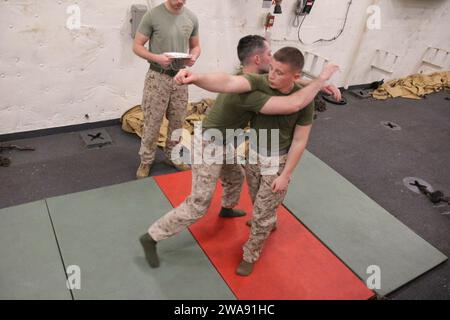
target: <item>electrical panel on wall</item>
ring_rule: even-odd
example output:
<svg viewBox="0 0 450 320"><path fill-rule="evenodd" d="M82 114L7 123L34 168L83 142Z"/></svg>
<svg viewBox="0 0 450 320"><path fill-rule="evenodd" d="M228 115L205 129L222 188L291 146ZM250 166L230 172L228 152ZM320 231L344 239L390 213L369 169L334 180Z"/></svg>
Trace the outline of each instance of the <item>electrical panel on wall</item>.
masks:
<svg viewBox="0 0 450 320"><path fill-rule="evenodd" d="M297 0L297 2L295 12L297 16L302 15L308 15L311 11L314 4L315 0Z"/></svg>

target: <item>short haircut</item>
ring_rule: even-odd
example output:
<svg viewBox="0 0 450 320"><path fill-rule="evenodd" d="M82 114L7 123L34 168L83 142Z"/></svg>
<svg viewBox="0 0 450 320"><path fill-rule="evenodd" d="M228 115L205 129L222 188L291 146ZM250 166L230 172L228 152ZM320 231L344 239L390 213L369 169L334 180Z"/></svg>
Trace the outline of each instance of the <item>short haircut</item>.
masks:
<svg viewBox="0 0 450 320"><path fill-rule="evenodd" d="M290 65L293 70L295 71L299 71L299 72L303 69L304 65L304 57L300 50L296 48L292 47L284 47L280 49L273 55L274 59L279 62Z"/></svg>
<svg viewBox="0 0 450 320"><path fill-rule="evenodd" d="M249 35L240 39L237 49L239 59L242 65L249 63L248 59L254 54L262 52L266 47L266 40L264 37L257 35Z"/></svg>

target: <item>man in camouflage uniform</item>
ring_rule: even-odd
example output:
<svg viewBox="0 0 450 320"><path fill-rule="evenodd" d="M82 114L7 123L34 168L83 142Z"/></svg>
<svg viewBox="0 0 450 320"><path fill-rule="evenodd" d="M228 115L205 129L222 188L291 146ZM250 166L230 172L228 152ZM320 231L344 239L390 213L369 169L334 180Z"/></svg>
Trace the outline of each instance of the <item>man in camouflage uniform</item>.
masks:
<svg viewBox="0 0 450 320"><path fill-rule="evenodd" d="M146 76L141 107L144 115L144 124L140 152L140 165L136 174L138 179L148 177L151 166L154 161L161 124L165 114L169 122L168 135L165 152L167 162L181 169L186 169L186 166L176 165L171 161L171 152L176 142L170 140L171 135L174 130L181 128L186 114L188 99L188 86L181 86L176 84L173 79L179 69L194 65L200 54L200 48L198 32L198 19L191 11L184 7L186 0L168 0L146 13L142 19L135 37L133 51L139 56L150 62L150 67ZM190 58L181 60L172 58L164 53L173 52L185 53L189 50ZM149 41L149 51L144 47Z"/></svg>
<svg viewBox="0 0 450 320"><path fill-rule="evenodd" d="M259 133L261 129L266 129L268 137L267 145L263 146L260 140L256 150L249 150L257 159L256 164L246 164L246 174L253 205L253 218L250 223L251 227L250 237L243 247L243 258L236 271L239 275L246 276L252 273L254 263L259 259L264 244L269 235L276 227L277 216L275 211L283 202L291 175L300 159L306 147L312 125L314 112L314 102L312 101L307 107L291 115L268 115L259 114L251 120L251 128ZM297 48L285 47L275 53L268 78L270 88L286 94L294 92L300 89L296 82L300 78L305 58ZM276 145L270 140L272 130L277 130L278 138ZM278 163L277 167L273 167L273 163ZM268 150L276 152L271 155Z"/></svg>
<svg viewBox="0 0 450 320"><path fill-rule="evenodd" d="M189 197L179 206L168 213L151 225L147 233L140 238L148 261L151 267L156 267L160 264L156 252L156 242L167 238L181 231L204 215L209 206L219 177L222 183L223 190L222 197L222 208L219 214L222 217L238 217L246 214L242 210L233 209L239 200L244 177L242 166L235 163L226 165L227 157L226 147L223 143L222 139L218 139L215 143L221 159L218 163L201 163L192 165L192 191ZM243 128L248 125L249 121L255 112L239 107L239 94L220 94L217 98L215 104L202 123L204 129L219 129L225 137L227 129ZM238 54L245 72L267 72L271 56L270 48L265 39L259 36L247 36L240 40L238 47ZM206 149L214 143L210 139L196 141Z"/></svg>
<svg viewBox="0 0 450 320"><path fill-rule="evenodd" d="M262 77L255 75L245 74L244 76L230 77L238 80L238 85L222 86L223 80L226 82L230 76L224 74L225 78L206 75L194 75L185 69L185 73L180 72L177 81L196 84L201 87L211 91L220 92L232 92L236 93L253 91L245 95L219 95L215 105L205 120L204 127L208 129L215 129L225 134L229 133L224 129L235 129L244 128L256 113L271 114L289 114L304 108L314 97L323 85L323 80L319 79L300 92L284 97L272 97L273 89L268 93L260 92L251 90L266 90L267 86ZM151 267L159 267L159 260L156 250L156 245L158 241L165 239L177 233L203 216L209 206L222 165L202 163L198 165L193 165L192 193L182 204L168 213L150 226L149 231L140 238L148 262ZM262 54L255 55L255 51L249 50L248 54L252 53L252 61L260 65ZM207 146L218 141L212 142L207 136L208 130L203 135L203 146ZM260 41L270 59L270 49L262 37ZM224 152L218 157L223 160L225 156ZM244 73L251 72L246 69L244 64ZM239 41L248 40L247 36ZM238 45L238 53L241 60L241 56ZM226 149L222 145L222 150Z"/></svg>

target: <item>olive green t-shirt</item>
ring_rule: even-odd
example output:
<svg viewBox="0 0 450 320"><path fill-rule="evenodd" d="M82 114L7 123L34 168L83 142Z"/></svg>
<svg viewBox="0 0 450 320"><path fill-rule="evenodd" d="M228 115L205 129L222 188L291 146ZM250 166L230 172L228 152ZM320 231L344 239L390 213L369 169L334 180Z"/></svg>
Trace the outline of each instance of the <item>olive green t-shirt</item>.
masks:
<svg viewBox="0 0 450 320"><path fill-rule="evenodd" d="M190 38L198 35L198 20L195 14L185 7L181 11L179 14L173 14L167 9L164 3L162 3L146 13L143 17L138 28L139 32L150 38L149 45L149 51L156 54L161 54L167 52L178 52L187 53L189 49L189 40Z"/></svg>
<svg viewBox="0 0 450 320"><path fill-rule="evenodd" d="M293 138L296 125L305 126L312 124L314 113L314 100L310 104L301 110L295 113L286 115L267 115L259 113L250 120L250 127L256 130L258 138L258 147L264 149L271 150L272 146L271 138L273 129L277 129L279 138L278 147L279 150L287 150L290 148ZM267 74L261 79L259 79L258 90L262 93L272 96L285 96L301 89L301 87L294 83L293 89L285 95L277 90L270 88ZM267 141L266 146L263 146L263 141ZM268 131L260 131L260 129L265 129ZM275 150L275 145L273 147Z"/></svg>
<svg viewBox="0 0 450 320"><path fill-rule="evenodd" d="M242 94L219 94L213 107L203 121L203 129L216 129L220 130L224 138L228 138L226 135L226 129L244 129L250 123L253 128L259 133L258 129L276 129L280 129L280 150L288 148L292 141L295 124L304 125L311 124L315 105L311 104L300 111L290 115L265 115L258 113L268 100L273 96L284 96L300 89L299 85L294 85L293 90L288 94L284 94L274 89L270 88L268 80L268 75L250 74L243 75L249 82L251 86L251 92ZM268 148L270 148L270 130L268 132L269 143Z"/></svg>
<svg viewBox="0 0 450 320"><path fill-rule="evenodd" d="M243 129L248 126L250 121L261 109L270 97L270 96L253 90L258 87L258 78L244 75L249 81L252 88L251 92L242 94L222 93L217 96L214 106L212 107L202 123L203 129L218 129L222 134L224 139L228 138L226 130L229 129Z"/></svg>

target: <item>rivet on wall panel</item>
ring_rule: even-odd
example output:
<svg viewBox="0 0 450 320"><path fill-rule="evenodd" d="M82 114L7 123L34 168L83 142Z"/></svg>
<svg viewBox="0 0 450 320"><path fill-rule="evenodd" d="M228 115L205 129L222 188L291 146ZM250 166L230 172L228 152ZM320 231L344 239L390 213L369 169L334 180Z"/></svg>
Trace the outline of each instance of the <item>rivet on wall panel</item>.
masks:
<svg viewBox="0 0 450 320"><path fill-rule="evenodd" d="M3 73L1 74L0 75L1 78L5 78L5 74Z"/></svg>
<svg viewBox="0 0 450 320"><path fill-rule="evenodd" d="M21 77L21 73L17 73L17 77Z"/></svg>

